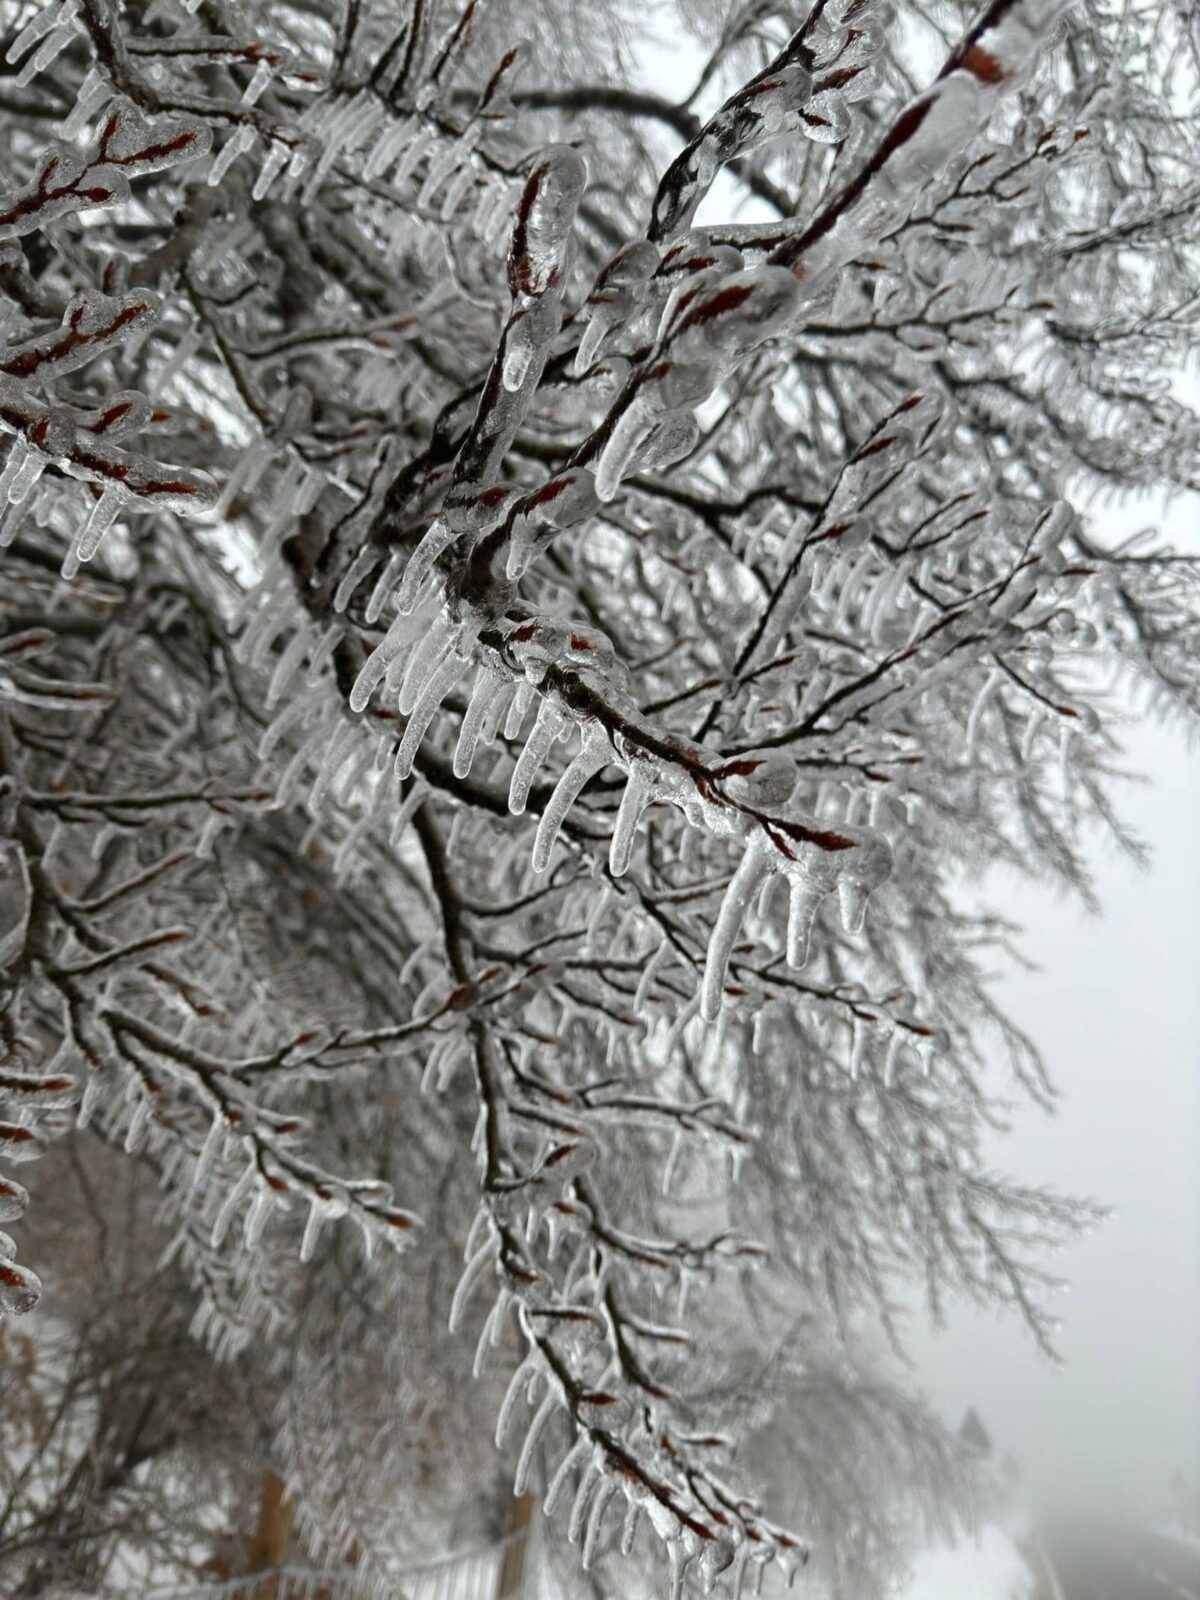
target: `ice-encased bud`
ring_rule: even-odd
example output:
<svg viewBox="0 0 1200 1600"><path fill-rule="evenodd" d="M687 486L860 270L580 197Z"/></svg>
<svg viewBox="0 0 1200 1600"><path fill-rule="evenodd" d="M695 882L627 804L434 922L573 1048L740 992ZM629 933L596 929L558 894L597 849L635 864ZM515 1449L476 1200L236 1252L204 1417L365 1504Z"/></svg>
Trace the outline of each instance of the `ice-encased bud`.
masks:
<svg viewBox="0 0 1200 1600"><path fill-rule="evenodd" d="M587 180L587 167L581 155L569 145L550 146L538 159L523 192L513 230L508 259L509 290L513 297L541 295L562 276L571 227Z"/></svg>
<svg viewBox="0 0 1200 1600"><path fill-rule="evenodd" d="M784 805L791 799L799 780L799 770L793 758L781 750L766 749L748 752L723 763L713 774L723 792L735 803L760 810L774 810Z"/></svg>
<svg viewBox="0 0 1200 1600"><path fill-rule="evenodd" d="M732 274L692 299L681 301L668 337L671 353L678 360L702 360L713 353L725 359L743 354L782 330L796 312L801 293L792 274L784 268L766 266Z"/></svg>

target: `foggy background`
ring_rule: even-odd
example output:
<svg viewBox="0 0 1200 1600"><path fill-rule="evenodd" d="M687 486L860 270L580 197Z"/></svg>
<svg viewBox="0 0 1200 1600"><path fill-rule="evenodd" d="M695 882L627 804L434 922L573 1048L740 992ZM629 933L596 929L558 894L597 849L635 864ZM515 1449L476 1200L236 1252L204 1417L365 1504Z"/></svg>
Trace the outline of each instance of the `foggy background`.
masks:
<svg viewBox="0 0 1200 1600"><path fill-rule="evenodd" d="M1059 1299L1061 1370L1048 1364L1016 1321L955 1307L945 1334L923 1333L911 1342L919 1380L952 1421L974 1404L1000 1452L1011 1449L1021 1468L1028 1498L1040 1508L1101 1510L1140 1521L1163 1519L1173 1470L1200 1480L1200 986L1196 974L1200 937L1200 760L1180 730L1144 725L1129 733L1130 762L1151 778L1144 787L1128 786L1121 812L1155 851L1147 872L1106 846L1093 851L1100 917L1027 884L995 882L999 910L1025 925L1020 947L1042 970L1008 973L996 989L1011 1015L1036 1041L1063 1096L1056 1118L1020 1106L1011 1134L993 1140L994 1163L1021 1179L1097 1198L1116 1212L1057 1260L1072 1289Z"/></svg>
<svg viewBox="0 0 1200 1600"><path fill-rule="evenodd" d="M1148 870L1140 868L1109 839L1096 835L1089 851L1100 915L1023 880L994 873L983 888L990 905L1023 928L1016 947L1040 970L1004 970L994 989L1011 1018L1033 1038L1062 1097L1052 1119L1032 1105L1016 1107L1011 1133L995 1135L989 1152L994 1165L1022 1180L1093 1198L1113 1208L1113 1214L1049 1265L1071 1282L1055 1306L1064 1323L1056 1340L1066 1366L1051 1366L1016 1321L952 1306L944 1334L923 1328L910 1342L919 1382L951 1422L975 1405L1000 1454L1014 1453L1031 1510L1097 1513L1146 1524L1165 1521L1171 1509L1170 1478L1176 1471L1200 1486L1200 835L1200 748L1182 725L1165 727L1144 713L1140 698L1128 706L1125 767L1143 779L1115 791L1116 812L1153 853ZM1200 495L1169 506L1092 507L1088 531L1110 546L1136 529L1157 523L1178 551L1200 553Z"/></svg>

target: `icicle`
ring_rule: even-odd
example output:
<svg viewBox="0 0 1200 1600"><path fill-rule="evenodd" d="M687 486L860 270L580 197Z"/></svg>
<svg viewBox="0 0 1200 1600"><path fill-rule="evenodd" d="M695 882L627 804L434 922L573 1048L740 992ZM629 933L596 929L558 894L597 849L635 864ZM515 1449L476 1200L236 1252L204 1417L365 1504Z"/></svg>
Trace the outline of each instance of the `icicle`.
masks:
<svg viewBox="0 0 1200 1600"><path fill-rule="evenodd" d="M420 744L433 718L449 691L462 675L465 663L450 649L442 661L429 675L417 704L413 709L395 760L395 776L402 779L409 777Z"/></svg>
<svg viewBox="0 0 1200 1600"><path fill-rule="evenodd" d="M812 929L814 925L822 894L814 885L798 877L791 877L789 881L790 895L787 934L787 964L794 969L803 968L807 962Z"/></svg>
<svg viewBox="0 0 1200 1600"><path fill-rule="evenodd" d="M469 1259L460 1278L453 1297L448 1323L450 1333L456 1332L461 1325L464 1313L471 1296L488 1268L496 1260L496 1245L489 1229L488 1235Z"/></svg>
<svg viewBox="0 0 1200 1600"><path fill-rule="evenodd" d="M273 670L265 698L265 705L268 710L273 709L286 689L291 686L293 678L300 669L313 640L313 630L303 623L294 634L280 655Z"/></svg>
<svg viewBox="0 0 1200 1600"><path fill-rule="evenodd" d="M413 610L419 590L441 556L459 536L440 516L425 533L409 559L397 593L397 611L404 616Z"/></svg>
<svg viewBox="0 0 1200 1600"><path fill-rule="evenodd" d="M249 1163L221 1205L212 1229L211 1242L212 1248L219 1249L235 1212L246 1196L255 1179L255 1168L253 1163Z"/></svg>
<svg viewBox="0 0 1200 1600"><path fill-rule="evenodd" d="M595 948L599 929L613 901L614 893L613 887L608 883L602 883L598 892L594 897L584 935L583 946L585 951L592 952Z"/></svg>
<svg viewBox="0 0 1200 1600"><path fill-rule="evenodd" d="M567 1535L570 1543L577 1544L582 1536L588 1505L597 1474L594 1462L589 1462L581 1476L577 1485L568 1522Z"/></svg>
<svg viewBox="0 0 1200 1600"><path fill-rule="evenodd" d="M7 498L10 505L17 506L22 505L40 477L47 463L47 458L36 450L27 450L8 483ZM15 445L12 454L16 454Z"/></svg>
<svg viewBox="0 0 1200 1600"><path fill-rule="evenodd" d="M885 1088L890 1088L893 1084L897 1062L904 1042L902 1031L899 1027L893 1027L889 1038L883 1066L883 1081Z"/></svg>
<svg viewBox="0 0 1200 1600"><path fill-rule="evenodd" d="M1028 765L1031 759L1033 746L1039 731L1046 717L1046 709L1038 702L1030 712L1023 734L1020 753L1022 763Z"/></svg>
<svg viewBox="0 0 1200 1600"><path fill-rule="evenodd" d="M606 331L613 324L606 307L597 307L591 314L577 348L574 360L574 372L576 376L583 376L592 365Z"/></svg>
<svg viewBox="0 0 1200 1600"><path fill-rule="evenodd" d="M98 1076L92 1072L87 1080L76 1116L76 1129L85 1130L90 1123L101 1096L101 1086Z"/></svg>
<svg viewBox="0 0 1200 1600"><path fill-rule="evenodd" d="M590 1451L590 1444L586 1435L580 1434L557 1467L548 1486L543 1504L543 1512L547 1517L552 1514L568 1482L573 1470ZM590 1470L590 1464L584 1473Z"/></svg>
<svg viewBox="0 0 1200 1600"><path fill-rule="evenodd" d="M636 1536L640 1507L636 1499L630 1499L627 1506L623 1522L620 1544L621 1554L626 1557L631 1556Z"/></svg>
<svg viewBox="0 0 1200 1600"><path fill-rule="evenodd" d="M345 611L356 590L379 561L379 550L374 546L369 544L357 553L338 585L333 598L333 611L340 613Z"/></svg>
<svg viewBox="0 0 1200 1600"><path fill-rule="evenodd" d="M381 615L387 599L394 588L404 564L406 558L401 550L392 554L380 572L364 610L364 619L368 626L373 626Z"/></svg>
<svg viewBox="0 0 1200 1600"><path fill-rule="evenodd" d="M149 1113L149 1107L146 1099L143 1094L138 1100L130 1120L123 1143L125 1154L134 1154L142 1143L145 1126Z"/></svg>
<svg viewBox="0 0 1200 1600"><path fill-rule="evenodd" d="M15 78L16 87L24 87L56 59L59 54L72 42L74 31L71 26L78 12L78 0L64 0L63 4L56 8L50 30L38 49L29 57Z"/></svg>
<svg viewBox="0 0 1200 1600"><path fill-rule="evenodd" d="M191 326L184 331L168 358L155 374L149 392L150 399L157 401L178 374L185 369L202 343L202 335L197 327Z"/></svg>
<svg viewBox="0 0 1200 1600"><path fill-rule="evenodd" d="M513 1493L519 1496L525 1493L534 1459L534 1455L541 1432L561 1402L557 1393L552 1387L546 1395L532 1418L524 1439L514 1474Z"/></svg>
<svg viewBox="0 0 1200 1600"><path fill-rule="evenodd" d="M245 1246L248 1250L254 1250L258 1245L272 1209L271 1191L265 1185L260 1185L257 1189L245 1216L243 1228L243 1238Z"/></svg>
<svg viewBox="0 0 1200 1600"><path fill-rule="evenodd" d="M262 59L258 63L242 95L242 104L248 106L254 106L271 81L272 69L269 60Z"/></svg>
<svg viewBox="0 0 1200 1600"><path fill-rule="evenodd" d="M403 659L406 648L407 619L396 616L384 637L372 651L363 664L351 689L348 702L351 711L357 715L364 710L378 684L386 678L394 663Z"/></svg>
<svg viewBox="0 0 1200 1600"><path fill-rule="evenodd" d="M681 1600L687 1563L687 1556L680 1538L675 1537L667 1541L667 1546L671 1569L671 1577L670 1600Z"/></svg>
<svg viewBox="0 0 1200 1600"><path fill-rule="evenodd" d="M848 1061L848 1072L852 1081L857 1080L866 1054L868 1041L868 1031L866 1025L861 1019L855 1018L850 1025L851 1040Z"/></svg>
<svg viewBox="0 0 1200 1600"><path fill-rule="evenodd" d="M669 955L669 947L664 936L651 952L643 968L635 995L633 1007L633 1014L640 1017L646 1015L646 1007L653 983L664 960Z"/></svg>
<svg viewBox="0 0 1200 1600"><path fill-rule="evenodd" d="M317 708L311 698L303 695L296 695L274 718L261 735L257 752L260 761L266 761L277 746L295 726L301 726L309 720Z"/></svg>
<svg viewBox="0 0 1200 1600"><path fill-rule="evenodd" d="M498 1315L501 1314L502 1301L497 1300L486 1316L480 1330L476 1345L472 1368L472 1376L476 1381L481 1377L485 1369L488 1357L492 1349L492 1337Z"/></svg>
<svg viewBox="0 0 1200 1600"><path fill-rule="evenodd" d="M536 693L534 685L527 680L518 683L509 706L504 726L503 735L506 741L515 742L520 735L522 726L529 709L535 698Z"/></svg>
<svg viewBox="0 0 1200 1600"><path fill-rule="evenodd" d="M315 812L326 794L343 762L351 751L359 734L359 725L353 722L346 722L325 745L309 798L310 808Z"/></svg>
<svg viewBox="0 0 1200 1600"><path fill-rule="evenodd" d="M213 162L207 180L209 186L216 186L221 182L236 159L251 148L256 138L256 131L251 125L244 125L235 130Z"/></svg>
<svg viewBox="0 0 1200 1600"><path fill-rule="evenodd" d="M30 19L9 44L5 57L7 63L14 64L59 24L66 8L61 2L57 3L52 2L36 9Z"/></svg>
<svg viewBox="0 0 1200 1600"><path fill-rule="evenodd" d="M532 782L550 750L562 731L566 721L563 713L548 698L541 702L536 718L512 773L508 801L510 813L521 816L525 810Z"/></svg>
<svg viewBox="0 0 1200 1600"><path fill-rule="evenodd" d="M496 1448L503 1448L518 1404L529 1381L538 1371L529 1357L518 1365L512 1374L498 1414L495 1435Z"/></svg>
<svg viewBox="0 0 1200 1600"><path fill-rule="evenodd" d="M25 511L21 506L11 506L6 508L0 519L0 549L6 549L13 543L20 531L24 521Z"/></svg>
<svg viewBox="0 0 1200 1600"><path fill-rule="evenodd" d="M397 696L397 709L405 716L410 715L420 699L425 686L450 651L453 641L445 616L439 616L415 645L408 658Z"/></svg>
<svg viewBox="0 0 1200 1600"><path fill-rule="evenodd" d="M343 636L344 628L340 622L335 621L325 627L309 660L305 675L306 686L311 687L317 683L327 661L332 655L336 646Z"/></svg>
<svg viewBox="0 0 1200 1600"><path fill-rule="evenodd" d="M417 783L406 797L398 811L389 838L389 843L392 850L396 849L412 817L428 795L428 790L424 784Z"/></svg>
<svg viewBox="0 0 1200 1600"><path fill-rule="evenodd" d="M266 198L272 186L291 156L291 151L286 144L279 142L271 144L252 189L252 197L256 202Z"/></svg>
<svg viewBox="0 0 1200 1600"><path fill-rule="evenodd" d="M746 846L740 863L728 886L714 925L709 945L701 994L701 1014L706 1021L715 1021L721 1010L724 985L733 948L740 932L747 909L764 876L770 869L769 857L754 839Z"/></svg>
<svg viewBox="0 0 1200 1600"><path fill-rule="evenodd" d="M384 172L391 163L395 161L412 132L412 125L406 119L383 129L364 162L362 174L365 181L370 182Z"/></svg>
<svg viewBox="0 0 1200 1600"><path fill-rule="evenodd" d="M486 715L506 681L486 665L481 665L478 670L461 726L453 761L453 770L456 777L464 779L470 772Z"/></svg>
<svg viewBox="0 0 1200 1600"><path fill-rule="evenodd" d="M592 1567L605 1513L612 1496L616 1489L616 1483L611 1479L606 1478L601 1481L596 1490L587 1519L581 1555L581 1565L584 1571L589 1571Z"/></svg>
<svg viewBox="0 0 1200 1600"><path fill-rule="evenodd" d="M585 729L583 746L561 776L543 812L535 837L532 855L532 869L536 874L547 870L558 835L570 809L589 780L610 761L611 755L606 738L601 734L592 734Z"/></svg>
<svg viewBox="0 0 1200 1600"><path fill-rule="evenodd" d="M325 1220L325 1209L322 1201L314 1197L310 1201L310 1208L300 1246L300 1262L305 1263L311 1260L317 1244L321 1228Z"/></svg>
<svg viewBox="0 0 1200 1600"><path fill-rule="evenodd" d="M627 871L636 839L636 831L642 814L649 802L652 786L649 777L637 762L630 767L626 785L615 821L610 847L609 863L612 876L622 876Z"/></svg>
<svg viewBox="0 0 1200 1600"><path fill-rule="evenodd" d="M969 766L974 765L977 737L984 710L1001 682L1001 674L994 670L988 674L975 699L969 715L966 728L964 761Z"/></svg>
<svg viewBox="0 0 1200 1600"><path fill-rule="evenodd" d="M95 554L105 534L119 515L125 501L125 494L115 486L106 487L93 509L77 540L74 553L77 561L81 563L89 561Z"/></svg>
<svg viewBox="0 0 1200 1600"><path fill-rule="evenodd" d="M0 505L8 503L11 485L20 474L30 456L35 454L22 434L13 440L4 468L0 473Z"/></svg>
<svg viewBox="0 0 1200 1600"><path fill-rule="evenodd" d="M635 397L628 403L616 422L605 444L596 467L595 480L595 492L600 502L609 502L616 496L622 480L628 471L639 448L651 430L653 419L645 402Z"/></svg>
<svg viewBox="0 0 1200 1600"><path fill-rule="evenodd" d="M851 934L862 930L869 894L868 890L848 875L838 879L837 892L844 929Z"/></svg>

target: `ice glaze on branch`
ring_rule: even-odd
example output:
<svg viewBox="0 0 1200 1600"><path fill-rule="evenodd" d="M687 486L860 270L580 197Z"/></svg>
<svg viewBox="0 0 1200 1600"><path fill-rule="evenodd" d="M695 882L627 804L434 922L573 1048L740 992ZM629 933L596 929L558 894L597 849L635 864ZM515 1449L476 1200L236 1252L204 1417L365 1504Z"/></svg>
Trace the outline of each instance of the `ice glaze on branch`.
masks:
<svg viewBox="0 0 1200 1600"><path fill-rule="evenodd" d="M1131 672L1175 711L1200 709L1195 564L1160 549L1111 549L1058 498L1082 477L1109 493L1196 482L1200 428L1163 378L1195 341L1191 71L1161 7L1078 8L1067 48L1021 93L1056 8L992 3L913 102L907 46L920 6L818 0L798 19L755 6L732 11L694 96L674 108L621 84L626 13L581 9L566 18L428 0L401 26L380 0L271 6L262 39L232 37L214 10L50 3L18 43L17 85L0 97L15 220L49 223L1 245L0 722L12 735L0 784L0 1027L0 1159L53 1146L70 1112L22 1109L31 1083L87 1080L79 1162L154 1189L197 1351L246 1366L311 1548L376 1561L381 1584L457 1497L483 1520L522 1486L555 1505L607 1593L664 1585L625 1564L669 1542L677 1583L800 1551L726 1475L745 1440L826 1587L885 1593L898 1528L929 1489L913 1434L845 1358L860 1323L878 1315L897 1339L908 1285L1012 1305L1046 1347L1053 1335L1039 1253L1086 1213L980 1170L980 1128L1012 1083L1044 1105L1053 1095L1030 1042L998 1011L986 984L1013 930L962 898L961 869L997 862L1086 895L1089 823L1110 826L1119 703L1102 685ZM779 219L694 226L725 164ZM136 171L176 130L224 139L216 159ZM93 1315L94 1280L61 1274L54 1321ZM211 466L220 488L209 522L180 524ZM669 128L685 148L659 179L657 138ZM501 1455L478 1415L500 1408ZM412 1243L395 1269L377 1240ZM5 1168L0 1211L23 1203ZM41 129L62 118L52 166Z"/></svg>

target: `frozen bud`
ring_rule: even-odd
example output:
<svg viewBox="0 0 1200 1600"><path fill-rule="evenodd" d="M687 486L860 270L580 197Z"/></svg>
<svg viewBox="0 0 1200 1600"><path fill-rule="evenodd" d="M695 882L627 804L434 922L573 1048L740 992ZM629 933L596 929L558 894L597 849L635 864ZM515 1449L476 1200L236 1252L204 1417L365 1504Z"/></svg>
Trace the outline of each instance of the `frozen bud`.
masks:
<svg viewBox="0 0 1200 1600"><path fill-rule="evenodd" d="M551 146L538 160L523 191L513 231L508 258L508 286L513 297L541 295L561 279L570 232L587 177L586 165L577 151L567 145Z"/></svg>
<svg viewBox="0 0 1200 1600"><path fill-rule="evenodd" d="M660 256L657 247L645 239L638 239L622 247L603 270L597 282L595 293L615 287L623 287L642 284L652 276L659 266Z"/></svg>
<svg viewBox="0 0 1200 1600"><path fill-rule="evenodd" d="M724 794L736 804L756 809L773 810L785 804L794 794L799 778L797 763L784 752L776 750L760 750L750 752L723 763L712 774Z"/></svg>
<svg viewBox="0 0 1200 1600"><path fill-rule="evenodd" d="M0 1173L0 1222L15 1221L23 1215L28 1205L28 1192L18 1183Z"/></svg>
<svg viewBox="0 0 1200 1600"><path fill-rule="evenodd" d="M0 1158L14 1164L36 1159L44 1153L47 1144L43 1136L30 1127L0 1120Z"/></svg>
<svg viewBox="0 0 1200 1600"><path fill-rule="evenodd" d="M838 93L828 92L813 97L800 114L800 128L806 137L817 143L834 144L845 138L850 126L850 112L847 99Z"/></svg>
<svg viewBox="0 0 1200 1600"><path fill-rule="evenodd" d="M646 400L658 411L669 411L698 405L708 397L716 381L716 372L712 364L692 362L686 363L672 359L655 364L648 373L642 387Z"/></svg>
<svg viewBox="0 0 1200 1600"><path fill-rule="evenodd" d="M677 241L664 256L657 277L671 280L702 273L713 277L740 272L744 265L744 259L740 251L731 245L711 244L702 231L685 235Z"/></svg>
<svg viewBox="0 0 1200 1600"><path fill-rule="evenodd" d="M701 1554L701 1568L702 1582L705 1592L709 1591L719 1575L732 1565L735 1555L733 1542L728 1537L718 1537L704 1544Z"/></svg>
<svg viewBox="0 0 1200 1600"><path fill-rule="evenodd" d="M629 1416L631 1411L630 1403L622 1397L606 1391L592 1391L581 1396L576 1410L581 1422L606 1428L615 1432Z"/></svg>
<svg viewBox="0 0 1200 1600"><path fill-rule="evenodd" d="M447 498L444 509L444 518L457 534L466 533L476 534L494 527L506 516L518 498L519 490L513 484L497 483L480 492L468 494L453 494Z"/></svg>
<svg viewBox="0 0 1200 1600"><path fill-rule="evenodd" d="M796 311L801 294L792 273L781 267L763 267L731 275L691 298L684 294L679 301L669 340L672 353L691 360L709 351L726 359L742 355L783 330Z"/></svg>
<svg viewBox="0 0 1200 1600"><path fill-rule="evenodd" d="M582 1139L558 1145L549 1152L542 1163L542 1173L548 1178L552 1177L557 1181L565 1183L592 1169L595 1165L598 1154L596 1147L591 1141Z"/></svg>
<svg viewBox="0 0 1200 1600"><path fill-rule="evenodd" d="M527 619L510 630L505 643L506 653L513 665L533 683L541 682L550 667L566 658L569 648L571 630L567 625L552 617Z"/></svg>
<svg viewBox="0 0 1200 1600"><path fill-rule="evenodd" d="M0 1261L0 1315L24 1315L34 1308L41 1296L41 1283L34 1273L12 1261Z"/></svg>
<svg viewBox="0 0 1200 1600"><path fill-rule="evenodd" d="M601 630L580 624L572 624L567 643L567 657L573 663L590 668L605 675L617 664L614 648L611 641Z"/></svg>
<svg viewBox="0 0 1200 1600"><path fill-rule="evenodd" d="M696 446L700 433L699 423L693 413L687 411L670 414L649 434L636 451L631 471L638 473L650 470L662 470L687 456Z"/></svg>
<svg viewBox="0 0 1200 1600"><path fill-rule="evenodd" d="M507 575L511 578L520 577L542 547L551 542L557 532L581 521L595 509L597 503L593 476L585 467L575 467L557 475L517 502L510 512Z"/></svg>

